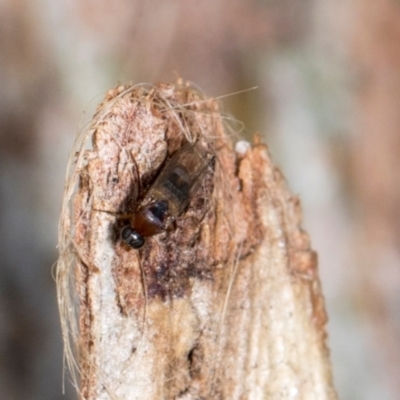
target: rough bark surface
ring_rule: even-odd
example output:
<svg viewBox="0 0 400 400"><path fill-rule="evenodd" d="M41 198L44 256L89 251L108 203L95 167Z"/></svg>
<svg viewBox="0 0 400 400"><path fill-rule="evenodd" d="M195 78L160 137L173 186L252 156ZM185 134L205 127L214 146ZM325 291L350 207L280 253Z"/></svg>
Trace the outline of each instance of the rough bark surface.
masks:
<svg viewBox="0 0 400 400"><path fill-rule="evenodd" d="M83 399L335 399L325 333L326 315L318 277L316 253L311 249L308 235L302 230L299 200L288 192L282 175L271 162L266 147L257 138L252 146L241 143L233 148L215 100L206 99L191 87L181 83L176 85L121 87L109 92L92 121L90 129L77 141L67 185L60 230L60 260L58 268L59 299L68 360ZM122 223L117 214L134 214L148 188L171 155L188 142L195 142L215 157L187 208L165 232L147 239L143 249L133 251L118 238ZM83 150L88 139L93 141L92 148Z"/></svg>

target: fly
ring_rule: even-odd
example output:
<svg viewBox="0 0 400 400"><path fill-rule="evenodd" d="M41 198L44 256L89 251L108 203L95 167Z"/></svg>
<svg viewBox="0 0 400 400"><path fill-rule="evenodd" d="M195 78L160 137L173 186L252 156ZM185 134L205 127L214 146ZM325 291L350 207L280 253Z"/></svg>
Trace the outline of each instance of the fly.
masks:
<svg viewBox="0 0 400 400"><path fill-rule="evenodd" d="M156 235L166 230L173 219L177 218L185 209L200 186L213 157L202 148L199 144L186 144L173 155L163 168L159 175L151 186L139 207L130 220L128 225L122 228L120 234L122 239L126 244L135 249L140 249L145 243L145 238Z"/></svg>

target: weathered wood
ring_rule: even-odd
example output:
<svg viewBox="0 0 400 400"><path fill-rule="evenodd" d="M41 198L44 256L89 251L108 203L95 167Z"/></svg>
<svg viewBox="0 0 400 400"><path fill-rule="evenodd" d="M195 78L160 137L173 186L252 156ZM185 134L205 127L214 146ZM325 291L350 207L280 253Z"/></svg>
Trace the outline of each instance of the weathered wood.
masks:
<svg viewBox="0 0 400 400"><path fill-rule="evenodd" d="M71 165L60 227L60 261L58 267L58 292L68 359L83 399L335 399L325 333L326 316L317 271L317 256L311 249L308 235L300 228L301 216L299 201L288 192L282 175L271 162L265 145L257 137L252 147L240 142L234 150L215 100L205 98L192 88L181 83L176 85L121 87L109 92L92 121L90 129L81 135L74 150L78 157ZM187 209L166 232L148 239L141 250L132 250L120 241L119 233L122 223L117 214L134 212L149 185L167 158L188 141L198 143L215 158ZM93 147L84 151L84 142L93 138ZM77 360L79 370L73 368L73 356Z"/></svg>

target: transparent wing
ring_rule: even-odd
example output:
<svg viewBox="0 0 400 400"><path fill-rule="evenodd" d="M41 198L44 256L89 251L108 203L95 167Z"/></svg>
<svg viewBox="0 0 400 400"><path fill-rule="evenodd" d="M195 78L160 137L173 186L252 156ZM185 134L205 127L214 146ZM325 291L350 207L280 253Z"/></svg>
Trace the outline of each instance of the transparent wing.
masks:
<svg viewBox="0 0 400 400"><path fill-rule="evenodd" d="M201 184L208 168L213 158L214 157L198 144L186 144L174 154L162 169L155 181L150 188L144 200L144 204L156 200L167 200L169 207L169 213L173 216L177 216L182 213Z"/></svg>

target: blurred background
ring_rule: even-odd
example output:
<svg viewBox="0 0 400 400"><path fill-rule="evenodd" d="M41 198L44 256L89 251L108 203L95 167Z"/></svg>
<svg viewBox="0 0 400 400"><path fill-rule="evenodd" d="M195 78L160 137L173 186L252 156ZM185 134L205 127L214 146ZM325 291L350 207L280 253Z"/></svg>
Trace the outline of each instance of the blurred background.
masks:
<svg viewBox="0 0 400 400"><path fill-rule="evenodd" d="M107 90L119 83L174 82L177 75L194 82L210 96L219 96L258 86L255 90L224 98L222 107L244 123L243 136L249 138L256 131L262 133L276 163L282 168L291 189L303 202L304 224L319 255L320 273L330 320L328 329L335 384L340 400L398 399L400 391L400 96L400 2L396 0L302 0L132 0L128 1L84 0L0 0L0 391L2 399L74 399L74 393L67 384L67 394L62 396L62 347L55 288L50 268L56 259L57 228L67 160L75 133L89 117Z"/></svg>

